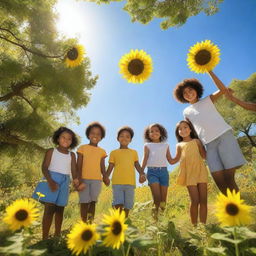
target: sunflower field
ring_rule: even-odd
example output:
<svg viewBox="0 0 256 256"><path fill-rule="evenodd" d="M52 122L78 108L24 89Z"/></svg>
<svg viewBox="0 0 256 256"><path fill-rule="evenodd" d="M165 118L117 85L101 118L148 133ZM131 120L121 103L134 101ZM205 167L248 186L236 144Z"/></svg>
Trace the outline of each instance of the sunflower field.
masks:
<svg viewBox="0 0 256 256"><path fill-rule="evenodd" d="M96 209L96 217L93 224L85 224L80 221L78 195L76 191L71 192L68 205L65 209L61 238L51 237L47 240L41 241L41 223L43 207L39 202L29 200L35 184L26 186L26 182L15 187L1 190L1 197L6 199L0 201L1 214L4 218L0 226L0 255L113 255L162 255L166 256L173 255L256 255L256 211L255 207L256 203L255 172L256 163L254 159L237 172L237 180L241 190L241 200L238 195L231 194L226 197L218 195L218 191L211 178L208 187L208 219L206 225L199 224L196 228L191 225L189 217L189 200L186 189L175 184L178 168L170 172L170 182L167 205L165 211L161 212L157 222L151 215L152 205L150 188L145 185L136 188L134 207L130 214L129 219L125 219L124 214L111 209L112 193L111 187L103 187ZM226 204L225 200L229 201L229 207L235 206L243 214L239 217L231 211L229 215L219 212ZM233 223L229 221L242 221ZM223 219L218 217L219 213Z"/></svg>

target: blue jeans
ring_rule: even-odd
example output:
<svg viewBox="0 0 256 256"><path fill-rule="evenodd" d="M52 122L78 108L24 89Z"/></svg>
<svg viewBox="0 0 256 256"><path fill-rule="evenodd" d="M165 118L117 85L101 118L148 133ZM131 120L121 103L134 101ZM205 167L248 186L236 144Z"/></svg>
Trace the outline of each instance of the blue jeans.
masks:
<svg viewBox="0 0 256 256"><path fill-rule="evenodd" d="M148 183L149 185L153 183L158 183L162 186L169 186L169 175L167 169L167 167L148 167L147 175Z"/></svg>

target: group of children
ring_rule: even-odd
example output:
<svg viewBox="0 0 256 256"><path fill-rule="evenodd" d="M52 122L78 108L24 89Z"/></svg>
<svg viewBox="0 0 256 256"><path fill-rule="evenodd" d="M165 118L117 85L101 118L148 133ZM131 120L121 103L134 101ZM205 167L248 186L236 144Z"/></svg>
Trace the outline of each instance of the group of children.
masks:
<svg viewBox="0 0 256 256"><path fill-rule="evenodd" d="M235 102L240 101L233 96L232 91L226 88L211 70L209 73L219 90L215 93L201 100L203 93L203 87L197 79L184 79L174 90L174 96L179 102L191 104L183 111L184 119L177 124L175 133L177 138L176 153L175 157L171 156L169 146L166 142L167 138L167 131L161 124L153 124L147 127L144 133L145 142L143 159L141 165L136 151L128 147L134 135L132 128L125 126L118 130L117 137L120 147L110 153L108 169L104 166L107 155L104 149L100 148L98 144L105 136L105 129L100 123L96 122L90 124L86 129L86 135L90 143L77 148L77 160L74 153L69 151L77 146L77 139L75 133L69 129L64 127L59 128L53 135L53 142L58 146L46 152L42 167L44 177L37 186L33 194L33 198L37 199L45 205L42 224L43 228L43 239L48 238L50 228L54 216L55 220L55 236L60 235L64 208L67 204L69 191L70 173L72 174L73 184L79 195L81 219L85 222L93 220L95 213L95 206L101 190L102 180L109 187L112 170L113 207L124 210L127 217L134 204L134 191L136 182L135 169L139 172L139 182L144 183L147 179L152 194L154 205L152 211L153 217L157 218L158 210L165 210L169 179L166 163L173 164L180 162L180 171L176 183L187 187L191 201L190 214L192 224L196 225L198 221L206 223L207 213L207 190L208 174L204 159L206 159L213 178L221 192L226 194L227 188L238 191L238 187L235 181L235 170L244 164L245 160L237 142L232 133L232 129L224 120L214 107L214 102L223 94ZM246 108L249 104L249 110L256 111L256 103L246 103L242 102L241 106ZM147 166L147 175L144 171Z"/></svg>

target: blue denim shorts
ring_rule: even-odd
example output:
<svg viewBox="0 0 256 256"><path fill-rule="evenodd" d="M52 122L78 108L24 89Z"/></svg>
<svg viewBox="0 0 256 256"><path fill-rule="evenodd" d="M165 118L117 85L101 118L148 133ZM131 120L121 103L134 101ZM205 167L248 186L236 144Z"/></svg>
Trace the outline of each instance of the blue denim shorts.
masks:
<svg viewBox="0 0 256 256"><path fill-rule="evenodd" d="M113 186L112 184L113 194L113 202L112 204L113 206L118 205L123 205L125 209L132 209L134 202L134 194L135 186L131 185L122 185L114 184Z"/></svg>
<svg viewBox="0 0 256 256"><path fill-rule="evenodd" d="M40 202L50 203L54 204L58 206L62 206L63 207L67 205L68 201L69 193L70 175L66 175L61 173L50 171L49 171L51 178L58 184L58 188L56 191L52 192L45 177L39 182L32 196L32 198L38 200L38 198ZM37 193L38 192L39 192L45 195L45 197L39 197Z"/></svg>
<svg viewBox="0 0 256 256"><path fill-rule="evenodd" d="M167 169L167 167L148 167L147 175L148 183L149 185L153 183L158 183L162 186L169 186L169 175Z"/></svg>
<svg viewBox="0 0 256 256"><path fill-rule="evenodd" d="M234 136L232 130L229 130L214 140L206 144L207 154L207 161L209 168L211 172L220 171L222 170L229 169L241 166L245 164L246 162L244 157L242 153L236 138Z"/></svg>

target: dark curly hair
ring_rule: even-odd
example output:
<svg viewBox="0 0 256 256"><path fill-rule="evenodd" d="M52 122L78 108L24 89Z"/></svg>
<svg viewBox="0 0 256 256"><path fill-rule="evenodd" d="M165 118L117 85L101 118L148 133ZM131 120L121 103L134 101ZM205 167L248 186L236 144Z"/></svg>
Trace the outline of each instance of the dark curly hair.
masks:
<svg viewBox="0 0 256 256"><path fill-rule="evenodd" d="M184 89L190 87L188 88L193 88L197 93L198 98L201 98L203 94L204 89L203 88L202 84L196 79L194 78L190 78L192 79L184 79L183 81L176 85L175 90L174 88L173 94L176 100L182 103L188 103L188 101L184 99L183 94Z"/></svg>
<svg viewBox="0 0 256 256"><path fill-rule="evenodd" d="M147 127L146 128L144 132L144 140L147 142L152 142L152 141L149 136L149 130L153 127L158 127L161 136L160 137L160 142L166 141L168 137L168 134L166 129L161 125L157 123L153 123L155 124L152 124Z"/></svg>
<svg viewBox="0 0 256 256"><path fill-rule="evenodd" d="M198 136L191 122L186 120L182 120L176 124L175 134L178 142L184 141L183 140L183 139L179 134L179 125L180 127L181 123L185 123L188 124L189 128L191 129L191 133L190 134L191 138L196 139L198 139Z"/></svg>
<svg viewBox="0 0 256 256"><path fill-rule="evenodd" d="M104 127L105 126L103 126L98 122L93 122L89 124L86 129L85 133L87 138L89 139L89 135L92 128L96 127L100 129L101 131L101 139L103 139L105 137L106 131Z"/></svg>
<svg viewBox="0 0 256 256"><path fill-rule="evenodd" d="M123 131L128 131L126 132L130 133L131 139L133 138L134 134L134 133L133 129L127 126L123 126L125 127L121 127L118 131L117 135L117 139L118 139L120 135Z"/></svg>
<svg viewBox="0 0 256 256"><path fill-rule="evenodd" d="M75 148L78 144L78 140L75 133L71 130L69 128L63 127L61 127L55 131L52 137L52 142L57 145L59 145L58 138L59 140L60 135L64 132L65 132L69 133L72 137L72 142L70 146L71 149Z"/></svg>

